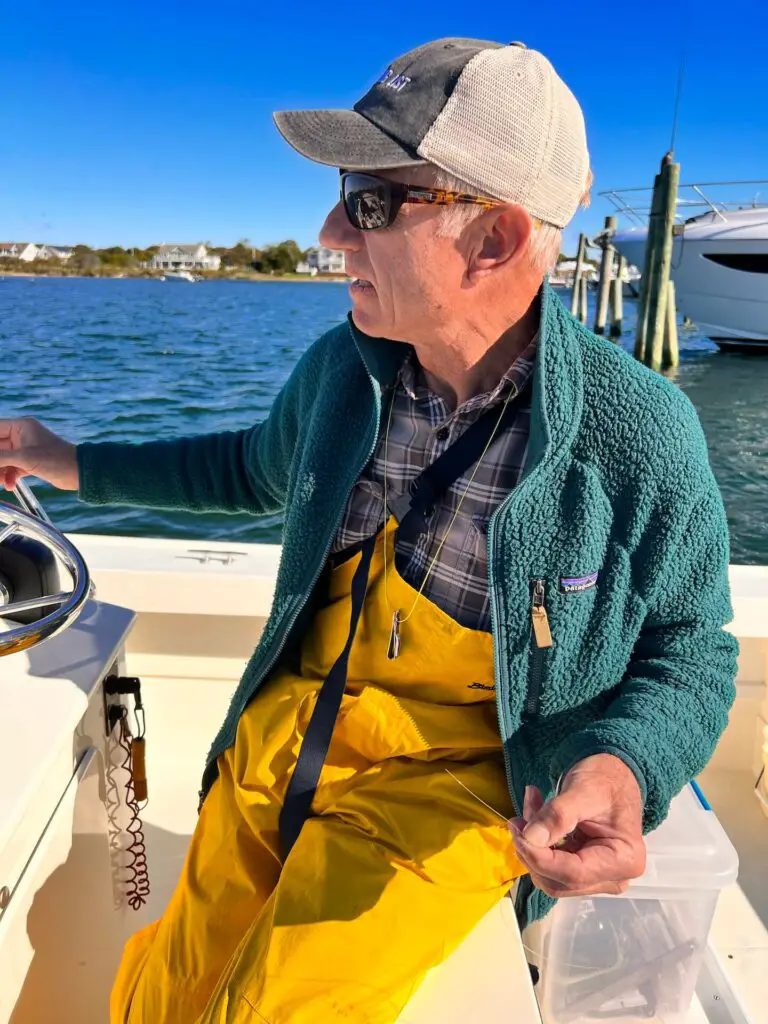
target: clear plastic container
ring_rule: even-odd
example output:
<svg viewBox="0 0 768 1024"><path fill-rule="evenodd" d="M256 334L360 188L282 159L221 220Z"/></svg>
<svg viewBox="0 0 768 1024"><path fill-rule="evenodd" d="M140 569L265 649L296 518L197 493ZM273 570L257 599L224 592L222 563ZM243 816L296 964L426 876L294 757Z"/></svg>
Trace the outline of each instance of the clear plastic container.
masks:
<svg viewBox="0 0 768 1024"><path fill-rule="evenodd" d="M598 1021L627 1024L639 1021L675 1024L682 1021L692 999L720 889L736 880L738 865L737 853L699 790L689 785L673 800L666 822L646 838L647 866L644 875L632 883L625 895L563 899L543 921L527 929L523 937L529 961L538 967L540 976L536 991L545 1024L591 1024Z"/></svg>
<svg viewBox="0 0 768 1024"><path fill-rule="evenodd" d="M756 795L759 801L764 814L768 817L768 726L764 726L762 736L763 742L761 750L762 762L762 768L756 789Z"/></svg>

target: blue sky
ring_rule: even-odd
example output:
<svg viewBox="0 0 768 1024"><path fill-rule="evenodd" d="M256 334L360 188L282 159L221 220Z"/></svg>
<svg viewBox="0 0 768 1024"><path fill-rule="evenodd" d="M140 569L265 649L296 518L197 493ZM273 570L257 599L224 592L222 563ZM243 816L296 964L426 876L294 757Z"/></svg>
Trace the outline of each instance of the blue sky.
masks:
<svg viewBox="0 0 768 1024"><path fill-rule="evenodd" d="M627 3L515 4L493 0L484 5L448 0L413 3L341 3L145 0L122 3L88 0L0 0L0 238L61 243L144 245L169 240L231 244L245 236L258 245L294 236L303 247L313 242L335 192L335 172L303 160L282 141L270 121L273 109L351 106L395 56L435 36L469 36L506 41L519 39L545 53L580 100L585 112L597 190L649 183L669 143L680 47L686 50L686 72L676 149L684 180L768 178L768 104L765 81L768 4L763 0ZM578 214L565 236L568 249L580 230L592 231L610 208L597 197L589 211Z"/></svg>

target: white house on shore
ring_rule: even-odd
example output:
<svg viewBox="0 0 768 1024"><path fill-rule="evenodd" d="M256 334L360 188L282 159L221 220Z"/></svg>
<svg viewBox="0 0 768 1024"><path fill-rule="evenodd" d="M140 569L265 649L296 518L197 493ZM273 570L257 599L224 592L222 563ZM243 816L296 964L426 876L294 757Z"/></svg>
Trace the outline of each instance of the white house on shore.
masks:
<svg viewBox="0 0 768 1024"><path fill-rule="evenodd" d="M148 266L153 269L173 270L180 269L197 269L216 270L220 269L221 259L219 255L211 254L203 243L195 244L169 243L160 245L158 251L150 260Z"/></svg>
<svg viewBox="0 0 768 1024"><path fill-rule="evenodd" d="M69 259L72 255L73 249L69 246L61 246L46 244L39 244L27 242L0 242L0 258L17 259L26 262L37 260L59 259L63 262Z"/></svg>
<svg viewBox="0 0 768 1024"><path fill-rule="evenodd" d="M73 253L72 247L68 246L64 246L46 244L38 246L38 252L37 259L57 259L64 262L70 259Z"/></svg>
<svg viewBox="0 0 768 1024"><path fill-rule="evenodd" d="M38 256L39 247L33 243L27 242L0 242L0 258L16 259L28 262L35 260Z"/></svg>
<svg viewBox="0 0 768 1024"><path fill-rule="evenodd" d="M311 274L324 273L345 274L345 255L343 251L330 249L321 246L308 249L306 259L297 265L296 269L297 273L304 273Z"/></svg>

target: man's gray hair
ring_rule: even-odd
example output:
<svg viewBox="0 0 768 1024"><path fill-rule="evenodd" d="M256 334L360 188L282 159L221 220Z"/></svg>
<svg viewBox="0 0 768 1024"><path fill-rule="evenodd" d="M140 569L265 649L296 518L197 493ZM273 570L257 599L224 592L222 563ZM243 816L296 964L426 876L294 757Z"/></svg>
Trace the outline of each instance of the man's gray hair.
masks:
<svg viewBox="0 0 768 1024"><path fill-rule="evenodd" d="M529 243L528 255L534 267L543 273L547 273L556 264L560 250L562 233L560 229L548 224L543 224L539 227L535 227ZM457 238L468 224L483 212L480 206L456 204L445 208L442 213L438 230L440 236ZM432 181L434 187L491 198L487 193L437 167L434 167Z"/></svg>

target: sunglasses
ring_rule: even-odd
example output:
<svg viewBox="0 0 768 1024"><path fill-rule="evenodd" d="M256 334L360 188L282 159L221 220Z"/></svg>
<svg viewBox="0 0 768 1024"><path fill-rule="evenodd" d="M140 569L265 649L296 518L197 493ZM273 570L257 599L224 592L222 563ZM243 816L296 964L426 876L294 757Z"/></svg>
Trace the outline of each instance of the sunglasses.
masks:
<svg viewBox="0 0 768 1024"><path fill-rule="evenodd" d="M348 219L353 226L360 230L374 230L390 226L404 203L435 205L473 204L488 209L506 204L497 200L454 191L405 184L359 172L341 172L340 197Z"/></svg>

